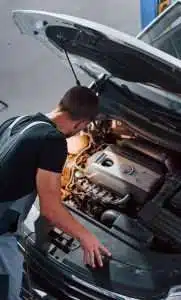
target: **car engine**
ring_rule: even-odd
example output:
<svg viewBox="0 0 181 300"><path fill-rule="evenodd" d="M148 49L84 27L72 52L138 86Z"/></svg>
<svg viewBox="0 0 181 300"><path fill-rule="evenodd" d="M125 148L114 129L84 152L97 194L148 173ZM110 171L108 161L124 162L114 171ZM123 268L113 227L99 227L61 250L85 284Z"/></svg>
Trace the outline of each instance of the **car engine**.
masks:
<svg viewBox="0 0 181 300"><path fill-rule="evenodd" d="M136 202L143 203L147 199L154 189L160 182L162 178L162 173L158 165L153 161L151 165L144 156L140 157L136 153L131 153L131 149L127 148L123 146L118 146L112 145L107 147L102 151L98 152L91 156L88 160L86 174L95 184L99 184L123 197L129 194Z"/></svg>
<svg viewBox="0 0 181 300"><path fill-rule="evenodd" d="M85 132L81 132L81 134L68 139L67 138L69 155L63 170L61 181L61 194L66 205L71 206L80 210L97 220L106 224L111 220L106 219L106 212L111 210L113 220L120 212L126 214L132 217L136 217L139 211L157 192L163 183L165 174L170 166L168 156L161 148L141 139L132 132L126 125L121 122L115 121L98 121L90 125Z"/></svg>

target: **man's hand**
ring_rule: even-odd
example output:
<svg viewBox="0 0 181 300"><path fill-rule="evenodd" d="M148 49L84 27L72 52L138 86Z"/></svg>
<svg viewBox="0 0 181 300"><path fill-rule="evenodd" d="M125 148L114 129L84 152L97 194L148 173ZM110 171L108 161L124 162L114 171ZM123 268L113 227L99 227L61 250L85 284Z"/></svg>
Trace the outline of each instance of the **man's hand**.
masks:
<svg viewBox="0 0 181 300"><path fill-rule="evenodd" d="M103 262L102 257L105 256L111 257L111 254L106 247L104 247L92 233L88 232L85 237L83 234L81 238L80 236L80 242L82 249L83 247L84 255L84 263L89 265L94 268L95 268L97 264L101 267L103 266Z"/></svg>
<svg viewBox="0 0 181 300"><path fill-rule="evenodd" d="M99 266L103 265L102 259L102 255L110 256L111 255L107 249L102 245L100 243L95 236L91 233L81 224L74 218L60 201L60 174L48 171L42 169L38 169L36 179L37 191L39 196L40 204L40 213L53 225L66 233L79 240L84 252L84 262L95 268L97 262Z"/></svg>

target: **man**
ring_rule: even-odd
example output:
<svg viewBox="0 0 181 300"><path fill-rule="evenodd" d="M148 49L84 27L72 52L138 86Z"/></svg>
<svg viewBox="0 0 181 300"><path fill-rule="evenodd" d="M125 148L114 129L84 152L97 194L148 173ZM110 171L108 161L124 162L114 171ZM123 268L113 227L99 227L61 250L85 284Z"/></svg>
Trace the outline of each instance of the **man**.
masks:
<svg viewBox="0 0 181 300"><path fill-rule="evenodd" d="M0 289L1 299L18 300L20 291L22 276L22 258L17 248L16 234L20 224L25 219L38 193L40 204L40 214L56 227L61 229L80 241L84 254L84 262L90 265L94 268L97 262L99 266L102 266L102 255L111 255L107 249L98 241L96 237L85 228L76 220L72 216L64 206L60 202L60 179L61 173L67 154L67 149L66 138L73 135L83 129L90 121L94 119L98 111L98 98L91 90L86 87L77 86L70 89L61 100L57 108L46 115L39 113L35 115L9 119L0 126L0 141L1 145L0 154L0 221ZM9 282L8 296L3 298L3 290L8 278Z"/></svg>

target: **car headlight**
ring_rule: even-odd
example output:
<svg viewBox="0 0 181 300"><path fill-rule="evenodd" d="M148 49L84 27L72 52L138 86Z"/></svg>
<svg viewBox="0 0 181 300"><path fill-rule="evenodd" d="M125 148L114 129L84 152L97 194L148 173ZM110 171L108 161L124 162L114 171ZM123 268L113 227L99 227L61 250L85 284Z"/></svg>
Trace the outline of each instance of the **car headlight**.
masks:
<svg viewBox="0 0 181 300"><path fill-rule="evenodd" d="M83 280L74 275L72 275L72 279L78 283L98 293L99 294L104 295L110 298L110 299L121 300L140 300L136 298L131 298L123 295L117 294L119 293L112 292L100 287L98 287Z"/></svg>

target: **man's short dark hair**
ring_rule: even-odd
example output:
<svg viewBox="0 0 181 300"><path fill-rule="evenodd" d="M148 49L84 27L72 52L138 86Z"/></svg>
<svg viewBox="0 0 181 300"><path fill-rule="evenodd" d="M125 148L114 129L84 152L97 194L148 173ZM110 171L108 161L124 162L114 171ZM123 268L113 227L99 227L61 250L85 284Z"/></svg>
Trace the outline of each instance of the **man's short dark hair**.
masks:
<svg viewBox="0 0 181 300"><path fill-rule="evenodd" d="M97 95L90 89L88 87L82 86L75 86L68 90L63 97L60 102L59 105L60 110L63 111L68 112L72 120L93 120L98 113L99 99Z"/></svg>

